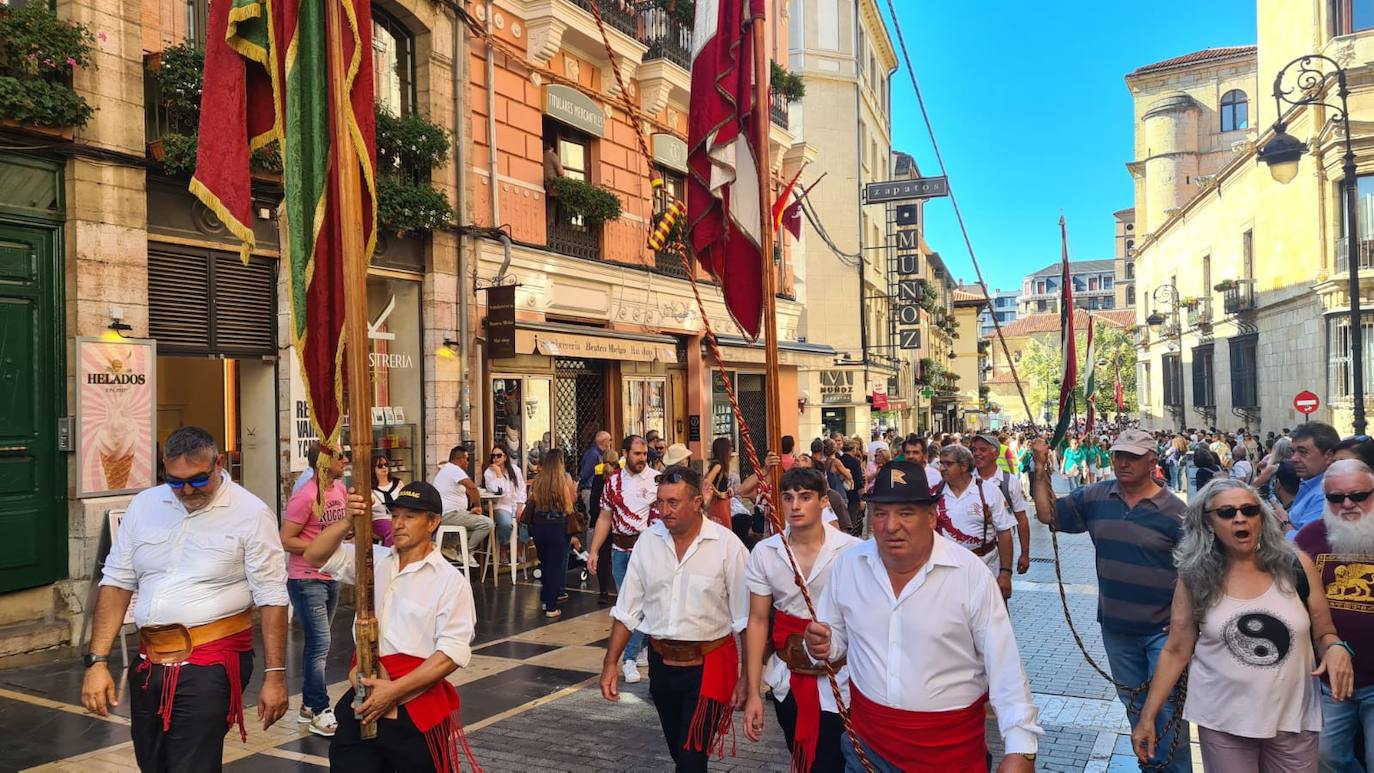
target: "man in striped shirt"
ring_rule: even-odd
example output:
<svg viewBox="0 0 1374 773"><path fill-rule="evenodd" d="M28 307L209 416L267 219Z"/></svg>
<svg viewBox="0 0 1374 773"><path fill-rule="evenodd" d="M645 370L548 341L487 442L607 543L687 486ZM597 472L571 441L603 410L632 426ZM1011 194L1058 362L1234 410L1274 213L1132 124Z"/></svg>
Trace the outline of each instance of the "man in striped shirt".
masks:
<svg viewBox="0 0 1374 773"><path fill-rule="evenodd" d="M1048 442L1037 438L1032 447L1036 467L1032 475L1032 491L1038 520L1064 533L1089 533L1095 546L1099 591L1098 620L1112 675L1117 682L1134 689L1151 678L1165 642L1176 576L1172 553L1181 535L1184 503L1152 478L1158 449L1152 437L1142 430L1130 429L1122 432L1110 449L1115 478L1075 489L1066 497L1056 499L1051 484ZM1172 697L1156 719L1160 738L1156 765L1169 756L1175 739L1164 731L1176 707ZM1191 770L1186 723L1180 723L1179 748L1163 771L1175 773ZM1133 724L1142 706L1145 692L1133 697L1118 691Z"/></svg>

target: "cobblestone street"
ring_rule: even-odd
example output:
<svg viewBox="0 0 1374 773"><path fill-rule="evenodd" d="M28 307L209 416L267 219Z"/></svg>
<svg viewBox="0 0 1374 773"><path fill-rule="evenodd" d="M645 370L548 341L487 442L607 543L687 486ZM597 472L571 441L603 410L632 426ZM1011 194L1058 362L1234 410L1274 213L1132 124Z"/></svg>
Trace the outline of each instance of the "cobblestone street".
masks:
<svg viewBox="0 0 1374 773"><path fill-rule="evenodd" d="M479 623L472 664L454 676L463 700L463 716L474 752L486 771L659 771L671 765L648 694L648 681L623 686L620 704L602 701L595 683L608 631L607 611L595 604L595 591L573 591L565 619L548 624L538 612L536 586L525 581L513 588L505 581L497 588L489 581L476 587ZM1127 717L1106 681L1085 662L1065 625L1055 577L1049 531L1034 525L1031 571L1015 580L1011 614L1045 732L1037 768L1044 771L1124 771L1137 769L1129 749ZM127 727L127 701L120 702L119 715L104 720L87 715L80 706L80 665L66 662L0 672L0 727L27 729L0 737L0 770L125 771L134 769ZM227 771L316 771L328 769L328 741L305 732L292 718L299 699L293 695L292 712L267 733L253 727L251 707L248 743L231 736L226 744ZM1092 546L1085 535L1063 535L1059 540L1069 606L1090 653L1105 666L1095 615L1096 594ZM769 721L763 743L753 744L744 737L738 714L735 754L711 766L718 771L787 771L788 759L778 727ZM332 697L342 694L349 649L335 645L328 666ZM348 641L351 615L345 607L334 621L335 642ZM299 655L298 631L293 631L291 672ZM244 697L251 703L257 694L256 680ZM997 753L995 726L990 723L989 739Z"/></svg>

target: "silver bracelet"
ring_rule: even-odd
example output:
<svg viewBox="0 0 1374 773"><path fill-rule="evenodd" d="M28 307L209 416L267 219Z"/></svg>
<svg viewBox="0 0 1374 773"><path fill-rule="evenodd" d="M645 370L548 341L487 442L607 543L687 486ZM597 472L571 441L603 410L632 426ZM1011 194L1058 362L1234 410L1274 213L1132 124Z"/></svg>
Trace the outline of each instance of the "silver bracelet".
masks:
<svg viewBox="0 0 1374 773"><path fill-rule="evenodd" d="M283 667L270 667L264 669L263 673L278 672L285 672L287 668Z"/></svg>

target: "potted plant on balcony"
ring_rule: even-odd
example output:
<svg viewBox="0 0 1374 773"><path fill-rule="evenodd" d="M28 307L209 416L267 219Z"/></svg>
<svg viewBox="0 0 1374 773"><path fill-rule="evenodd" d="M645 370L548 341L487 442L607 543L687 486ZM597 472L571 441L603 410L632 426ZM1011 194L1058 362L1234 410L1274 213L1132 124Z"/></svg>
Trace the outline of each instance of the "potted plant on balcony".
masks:
<svg viewBox="0 0 1374 773"><path fill-rule="evenodd" d="M772 61L770 71L770 87L772 92L784 98L789 102L796 102L804 98L806 90L803 79L799 76L791 73L777 62Z"/></svg>
<svg viewBox="0 0 1374 773"><path fill-rule="evenodd" d="M91 53L95 38L88 26L58 18L50 11L47 3L30 2L18 8L0 11L0 124L27 132L72 139L75 128L84 126L93 114L92 108L71 86L75 69L93 67Z"/></svg>
<svg viewBox="0 0 1374 773"><path fill-rule="evenodd" d="M445 194L434 187L430 180L432 171L447 161L451 138L447 131L417 115L396 116L380 106L376 114L377 137L378 215L379 226L398 235L413 233L428 233L452 223L454 213Z"/></svg>
<svg viewBox="0 0 1374 773"><path fill-rule="evenodd" d="M569 216L582 218L589 228L594 228L606 222L616 220L620 217L622 212L620 199L611 191L605 187L565 176L546 180L546 187L550 196L556 199L562 211Z"/></svg>
<svg viewBox="0 0 1374 773"><path fill-rule="evenodd" d="M1239 285L1238 281L1234 279L1226 279L1214 286L1214 290L1218 292L1229 292L1238 289Z"/></svg>

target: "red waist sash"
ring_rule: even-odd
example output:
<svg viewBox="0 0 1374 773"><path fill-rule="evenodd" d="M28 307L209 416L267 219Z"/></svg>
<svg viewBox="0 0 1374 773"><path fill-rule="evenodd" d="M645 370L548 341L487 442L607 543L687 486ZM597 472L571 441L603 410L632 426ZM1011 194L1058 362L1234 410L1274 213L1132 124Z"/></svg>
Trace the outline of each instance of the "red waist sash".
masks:
<svg viewBox="0 0 1374 773"><path fill-rule="evenodd" d="M247 737L244 718L240 662L240 653L252 651L253 644L252 629L248 628L235 634L194 647L184 663L175 663L162 666L164 670L160 704L157 713L163 719L163 732L169 731L180 669L187 664L201 666L220 665L225 669L229 690L229 704L226 720L229 726L238 725L242 741L246 741ZM144 656L134 671L146 673L143 689L147 689L152 673L153 663Z"/></svg>
<svg viewBox="0 0 1374 773"><path fill-rule="evenodd" d="M713 754L724 757L724 737L728 730L732 735L732 757L735 753L733 736L734 728L732 698L739 679L739 655L735 638L731 635L725 643L705 654L703 661L702 681L697 705L694 712L684 748L699 751L704 749L708 755Z"/></svg>
<svg viewBox="0 0 1374 773"><path fill-rule="evenodd" d="M460 753L465 756L472 771L482 773L466 740L461 721L461 703L455 687L445 679L440 679L423 692L404 703L407 714L416 728L425 738L435 770L441 773L460 773ZM379 661L390 681L396 681L406 676L425 662L424 658L401 653L380 656ZM356 653L353 662L356 667Z"/></svg>
<svg viewBox="0 0 1374 773"><path fill-rule="evenodd" d="M797 708L792 755L792 771L809 771L815 759L815 751L819 737L820 709L818 678L814 676L789 673L789 689ZM775 649L781 651L786 650L788 639L794 635L801 635L810 621L775 609L772 636L772 642Z"/></svg>
<svg viewBox="0 0 1374 773"><path fill-rule="evenodd" d="M985 708L988 698L986 693L967 708L933 712L911 711L884 706L867 698L851 683L851 701L850 710L853 726L863 742L885 760L907 773L987 773L987 749L985 737Z"/></svg>

